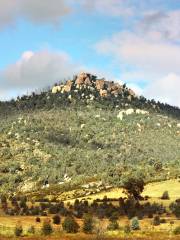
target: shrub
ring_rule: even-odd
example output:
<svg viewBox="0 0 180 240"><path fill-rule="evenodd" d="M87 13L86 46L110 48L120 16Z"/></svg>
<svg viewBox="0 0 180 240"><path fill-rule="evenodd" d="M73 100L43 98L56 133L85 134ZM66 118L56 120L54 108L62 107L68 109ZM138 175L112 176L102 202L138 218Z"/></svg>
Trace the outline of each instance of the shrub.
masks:
<svg viewBox="0 0 180 240"><path fill-rule="evenodd" d="M153 225L156 226L160 225L161 221L160 222L160 217L158 215L154 217L153 221Z"/></svg>
<svg viewBox="0 0 180 240"><path fill-rule="evenodd" d="M43 223L42 228L42 233L45 235L50 235L53 231L53 229L49 220L50 219L46 219Z"/></svg>
<svg viewBox="0 0 180 240"><path fill-rule="evenodd" d="M64 231L66 231L68 233L77 233L79 228L79 225L78 224L72 216L67 216L64 221L62 225Z"/></svg>
<svg viewBox="0 0 180 240"><path fill-rule="evenodd" d="M169 207L173 214L176 214L174 215L178 218L180 218L180 202L173 202L175 203L171 203Z"/></svg>
<svg viewBox="0 0 180 240"><path fill-rule="evenodd" d="M113 221L111 221L108 226L108 230L113 230L111 231L115 230L118 230L119 229L119 225L117 221L115 220Z"/></svg>
<svg viewBox="0 0 180 240"><path fill-rule="evenodd" d="M34 226L30 226L28 230L28 233L31 234L35 234L35 227Z"/></svg>
<svg viewBox="0 0 180 240"><path fill-rule="evenodd" d="M134 217L131 221L131 229L134 230L139 230L140 229L139 222L138 218L136 217Z"/></svg>
<svg viewBox="0 0 180 240"><path fill-rule="evenodd" d="M118 212L113 212L110 217L109 219L111 222L116 221L118 220L119 216Z"/></svg>
<svg viewBox="0 0 180 240"><path fill-rule="evenodd" d="M165 222L166 224L166 219L162 218L164 219L160 219L160 223L164 224Z"/></svg>
<svg viewBox="0 0 180 240"><path fill-rule="evenodd" d="M83 232L86 233L92 233L93 229L93 219L91 215L87 214L84 216L83 223Z"/></svg>
<svg viewBox="0 0 180 240"><path fill-rule="evenodd" d="M16 235L14 236L19 237L22 235L23 231L22 225L21 224L17 224L15 228L15 232L14 230L15 234Z"/></svg>
<svg viewBox="0 0 180 240"><path fill-rule="evenodd" d="M40 217L36 217L36 222L38 223L42 222L41 221Z"/></svg>
<svg viewBox="0 0 180 240"><path fill-rule="evenodd" d="M131 229L129 225L125 225L124 228L124 232L125 234L129 234L131 231Z"/></svg>
<svg viewBox="0 0 180 240"><path fill-rule="evenodd" d="M165 200L169 200L170 198L169 199L169 195L168 191L164 191L164 192L161 197L161 199Z"/></svg>
<svg viewBox="0 0 180 240"><path fill-rule="evenodd" d="M180 235L180 226L178 226L174 229L173 233L176 235Z"/></svg>
<svg viewBox="0 0 180 240"><path fill-rule="evenodd" d="M58 215L54 215L52 219L53 219L53 223L57 225L59 225L61 221L60 216Z"/></svg>

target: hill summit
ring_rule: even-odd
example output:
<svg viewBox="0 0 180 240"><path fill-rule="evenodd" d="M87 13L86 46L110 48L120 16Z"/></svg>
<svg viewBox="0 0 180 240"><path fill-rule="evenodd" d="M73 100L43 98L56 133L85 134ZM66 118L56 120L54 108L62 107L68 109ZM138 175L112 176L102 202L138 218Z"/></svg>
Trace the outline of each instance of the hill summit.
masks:
<svg viewBox="0 0 180 240"><path fill-rule="evenodd" d="M131 99L137 97L133 91L125 86L126 85L120 85L119 83L115 83L112 81L106 81L106 79L105 78L99 79L95 76L91 74L83 72L76 76L75 75L73 80L68 80L64 85L62 84L60 85L56 84L52 89L52 93L56 93L61 92L61 93L68 92L66 93L72 92L76 93L83 90L87 90L92 93L88 95L84 94L80 96L83 98L88 98L93 101L96 97L97 93L98 93L100 97L109 97L128 96L128 100L131 101Z"/></svg>

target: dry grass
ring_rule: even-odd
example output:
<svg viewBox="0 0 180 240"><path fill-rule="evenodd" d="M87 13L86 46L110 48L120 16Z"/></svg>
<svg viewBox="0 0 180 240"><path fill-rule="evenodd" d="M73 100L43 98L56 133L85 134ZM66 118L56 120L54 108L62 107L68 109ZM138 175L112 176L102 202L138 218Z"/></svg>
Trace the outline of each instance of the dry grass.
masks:
<svg viewBox="0 0 180 240"><path fill-rule="evenodd" d="M158 202L162 202L168 204L173 201L179 198L180 198L180 181L178 180L168 180L166 181L151 183L146 185L144 190L143 195L144 196L148 195L150 197L150 201ZM80 200L85 199L92 201L99 198L99 199L103 199L105 195L106 196L109 198L114 198L125 197L124 193L122 188L114 188L109 190L100 192L100 193L90 195L86 197L77 198ZM170 200L166 201L161 201L163 200L160 199L164 191L168 191L169 192ZM72 200L68 200L68 202L72 202L76 199L70 199Z"/></svg>
<svg viewBox="0 0 180 240"><path fill-rule="evenodd" d="M180 239L180 236L172 236L172 231L175 227L180 225L180 220L176 220L174 216L167 217L166 215L161 217L166 219L166 223L160 225L156 227L152 226L152 219L146 218L140 221L141 231L133 233L133 237L129 238L123 238L124 236L123 231L108 232L108 239L117 240L125 239L134 240L162 240L169 239L176 240ZM177 180L168 180L168 181L153 183L147 185L144 190L143 195L147 195L150 197L150 201L155 202L163 202L164 205L167 205L171 202L180 197L180 182ZM47 217L41 217L41 223L36 223L35 218L37 217L27 216L0 216L0 232L5 236L13 236L14 230L15 225L19 222L21 223L25 233L30 226L35 226L36 230L40 235L40 230L43 220ZM88 236L80 233L76 235L65 235L61 232L60 234L60 226L53 225L53 227L57 236L47 237L49 238L41 237L33 237L23 238L24 240L29 239L29 240L42 239L54 240L58 239L65 240L91 240L95 239L94 236ZM118 198L123 195L122 189L116 189L113 189L89 196L85 198L91 201L98 198L102 199L105 195L109 198ZM122 227L129 223L129 220L125 217L121 217L118 224ZM160 198L165 190L169 192L170 200L161 200ZM100 221L104 225L102 226L107 226L107 220ZM82 225L82 220L77 220L80 226ZM169 223L173 220L174 222L173 226ZM9 239L4 237L0 239ZM15 239L14 237L10 239ZM48 217L51 218L51 216Z"/></svg>

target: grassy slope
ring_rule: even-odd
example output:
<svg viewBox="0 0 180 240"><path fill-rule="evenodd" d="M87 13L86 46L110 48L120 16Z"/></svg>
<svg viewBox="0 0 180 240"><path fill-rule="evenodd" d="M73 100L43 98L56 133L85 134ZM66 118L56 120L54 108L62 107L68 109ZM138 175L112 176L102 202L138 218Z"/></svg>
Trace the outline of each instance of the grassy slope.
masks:
<svg viewBox="0 0 180 240"><path fill-rule="evenodd" d="M69 107L63 109L39 110L27 113L23 112L18 114L14 114L3 119L0 124L0 129L1 137L0 142L1 146L0 151L0 178L1 190L6 191L7 189L12 190L16 187L23 186L29 189L37 182L41 188L43 182L48 178L50 184L55 184L63 180L64 173L67 172L72 179L71 183L83 184L84 182L92 180L107 179L107 173L110 168L121 173L120 181L127 175L135 172L139 175L144 175L145 181L157 181L160 179L164 179L177 177L179 173L180 155L180 140L179 130L177 126L178 120L170 117L168 118L153 113L149 115L135 115L127 116L121 121L117 119L118 110L103 109L94 105L89 106Z"/></svg>

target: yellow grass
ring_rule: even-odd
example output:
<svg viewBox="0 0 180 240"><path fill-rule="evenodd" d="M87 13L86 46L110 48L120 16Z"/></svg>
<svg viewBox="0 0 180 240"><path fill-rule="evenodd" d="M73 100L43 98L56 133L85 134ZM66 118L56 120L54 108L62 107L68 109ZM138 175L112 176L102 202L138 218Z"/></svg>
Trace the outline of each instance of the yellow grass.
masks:
<svg viewBox="0 0 180 240"><path fill-rule="evenodd" d="M144 196L148 195L151 199L151 201L161 201L160 199L164 191L168 191L169 192L170 200L165 202L167 203L171 202L179 198L180 198L180 181L178 180L166 180L168 181L164 181L155 183L151 183L146 185L144 191L142 195ZM100 192L100 193L90 195L86 197L77 198L80 200L85 199L92 201L98 198L101 199L103 199L105 195L106 196L109 198L116 198L125 197L125 195L122 188L115 188L108 190ZM69 200L67 200L71 202L75 200L73 199Z"/></svg>

